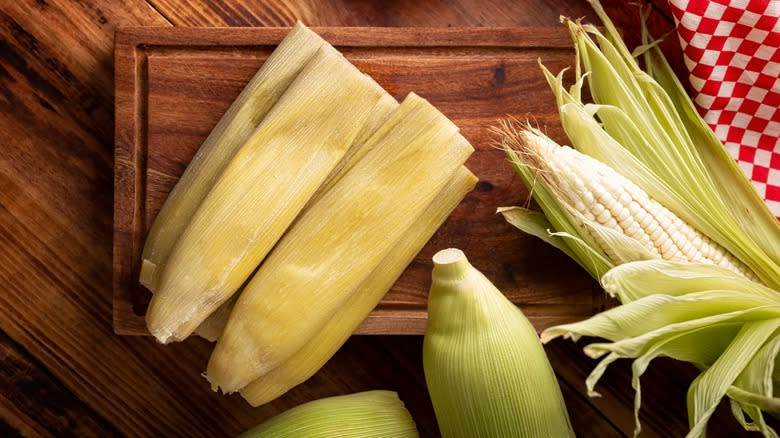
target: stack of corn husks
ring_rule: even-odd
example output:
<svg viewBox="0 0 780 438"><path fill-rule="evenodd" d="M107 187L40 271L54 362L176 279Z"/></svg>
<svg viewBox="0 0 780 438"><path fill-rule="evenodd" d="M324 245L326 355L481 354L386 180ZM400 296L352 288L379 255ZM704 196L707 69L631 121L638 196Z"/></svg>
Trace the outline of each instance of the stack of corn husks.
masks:
<svg viewBox="0 0 780 438"><path fill-rule="evenodd" d="M577 49L575 84L566 90L562 78L542 69L556 97L563 126L575 149L558 145L535 128L511 121L499 128L505 148L518 173L542 209L544 214L520 207L499 209L509 222L563 250L601 282L607 292L621 300L622 305L579 323L550 328L541 334L544 342L559 336L596 336L610 341L586 346L587 355L604 358L586 381L590 393L610 363L622 358L632 358L637 434L639 430L640 377L655 357L666 356L693 363L702 371L688 389L689 436L704 436L708 420L723 397L729 397L734 416L748 430L760 431L766 436L778 436L766 423L762 412L780 415L780 400L773 395L780 378L775 363L780 343L780 226L726 151L698 114L657 46L643 27L644 45L631 54L597 1L591 2L606 27L605 35L593 27L565 19ZM595 103L583 103L581 90L586 81ZM634 56L644 58L645 72ZM581 73L580 60L587 73Z"/></svg>
<svg viewBox="0 0 780 438"><path fill-rule="evenodd" d="M454 124L426 101L411 93L400 105L374 81L347 61L340 53L305 26L298 24L266 61L204 142L161 209L148 235L143 254L141 282L154 293L146 317L148 329L161 343L180 341L195 333L217 342L206 372L212 387L228 392L239 391L253 406L269 402L314 374L338 349L373 308L443 221L475 184L477 179L463 165L473 150Z"/></svg>

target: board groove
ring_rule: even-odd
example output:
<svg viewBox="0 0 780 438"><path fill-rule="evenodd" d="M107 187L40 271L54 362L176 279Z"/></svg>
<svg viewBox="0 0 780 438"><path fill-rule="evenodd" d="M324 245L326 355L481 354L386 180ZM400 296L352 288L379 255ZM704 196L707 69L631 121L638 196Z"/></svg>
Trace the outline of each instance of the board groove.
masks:
<svg viewBox="0 0 780 438"><path fill-rule="evenodd" d="M412 263L386 297L356 332L363 334L422 334L426 321L426 292L429 284L430 256L444 246L459 246L509 297L523 308L537 329L584 318L605 307L604 293L589 277L565 256L510 227L494 214L496 207L526 202L527 194L488 135L489 122L509 115L521 119L532 113L537 121L549 121L548 134L563 141L552 97L540 75L536 61L541 58L554 70L567 66L573 60L570 38L561 28L313 28L399 99L412 90L427 98L458 125L477 150L467 164L482 181L479 189L470 194ZM199 145L238 92L286 33L287 28L135 28L118 28L115 40L116 131L115 158L113 320L117 335L147 335L143 317L150 294L137 283L143 239L153 215ZM187 91L188 84L198 91L198 97Z"/></svg>

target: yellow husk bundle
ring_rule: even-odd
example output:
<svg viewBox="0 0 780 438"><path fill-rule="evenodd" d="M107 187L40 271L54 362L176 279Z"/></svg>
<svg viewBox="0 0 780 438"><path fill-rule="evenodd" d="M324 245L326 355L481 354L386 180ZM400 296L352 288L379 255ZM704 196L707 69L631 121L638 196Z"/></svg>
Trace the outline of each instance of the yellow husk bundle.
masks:
<svg viewBox="0 0 780 438"><path fill-rule="evenodd" d="M244 397L256 406L270 401L311 376L333 355L382 298L416 254L478 180L463 164L474 150L452 122L422 98L412 93L400 104L369 77L361 73L331 46L299 23L253 79L203 145L163 209L148 239L140 280L154 293L146 317L149 330L161 343L182 340L194 332L217 343L208 366L208 380L227 393L241 390ZM413 427L374 429L370 420L355 429L359 436L417 436ZM387 397L378 393L367 397L357 396L350 404Z"/></svg>
<svg viewBox="0 0 780 438"><path fill-rule="evenodd" d="M385 93L381 97L374 109L340 162L333 170L326 180L308 202L304 210L308 209L362 158L368 150L367 141L384 123L399 106L398 102L391 96ZM212 342L216 341L226 324L239 293L238 291L231 299L224 303L201 323L194 333Z"/></svg>
<svg viewBox="0 0 780 438"><path fill-rule="evenodd" d="M385 124L370 138L366 155L308 210L301 215L243 290L210 359L207 374L213 388L219 387L225 392L234 392L277 367L303 346L336 312L390 251L413 222L448 182L474 150L451 122L422 98L411 93Z"/></svg>
<svg viewBox="0 0 780 438"><path fill-rule="evenodd" d="M622 305L587 320L544 330L542 338L545 343L556 337L598 336L609 341L586 346L587 355L603 358L586 382L590 392L611 363L621 358L633 359L632 386L636 389L635 414L639 434L640 378L653 358L666 356L693 363L702 371L688 390L689 437L705 436L707 422L722 398L728 395L735 418L746 428L770 436L778 436L764 421L763 412L780 414L780 400L773 395L780 378L774 364L780 347L780 226L698 114L653 40L645 33L645 44L635 52L645 60L647 73L640 68L597 1L591 2L605 25L606 36L591 26L565 20L586 73L577 65L574 85L566 90L560 73L557 77L542 69L556 97L564 129L576 150L559 146L537 130L511 121L498 129L508 156L544 214L521 207L500 208L507 221L563 250L601 282L607 292L621 300ZM595 103L583 103L581 88L587 83ZM554 164L560 156L572 160L569 164Z"/></svg>
<svg viewBox="0 0 780 438"><path fill-rule="evenodd" d="M477 178L462 165L452 179L413 223L373 272L367 276L325 326L315 334L302 348L281 364L263 376L253 381L241 390L241 395L253 406L262 405L278 397L315 374L338 350L377 304L424 245L468 192L474 188Z"/></svg>
<svg viewBox="0 0 780 438"><path fill-rule="evenodd" d="M147 327L161 343L182 340L191 334L203 320L236 292L267 254L342 158L384 92L374 81L361 73L337 52L328 47L318 51L226 167L182 233L168 258L146 315ZM333 111L334 107L350 107L350 118Z"/></svg>
<svg viewBox="0 0 780 438"><path fill-rule="evenodd" d="M157 290L158 277L170 253L179 237L219 176L237 151L245 142L316 52L326 44L323 39L299 22L293 28L234 101L196 153L158 213L147 235L142 255L140 282L152 292Z"/></svg>

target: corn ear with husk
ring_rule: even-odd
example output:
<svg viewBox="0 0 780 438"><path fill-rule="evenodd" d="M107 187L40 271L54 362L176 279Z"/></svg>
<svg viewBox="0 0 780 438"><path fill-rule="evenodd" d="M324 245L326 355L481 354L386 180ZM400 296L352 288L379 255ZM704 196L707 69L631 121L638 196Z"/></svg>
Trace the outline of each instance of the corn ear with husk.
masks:
<svg viewBox="0 0 780 438"><path fill-rule="evenodd" d="M263 259L340 161L385 91L378 84L358 70L331 47L325 47L317 52L226 167L200 205L176 243L165 265L146 315L147 328L162 343L181 340L190 335L205 318L231 297ZM350 107L350 118L331 109L335 107Z"/></svg>
<svg viewBox="0 0 780 438"><path fill-rule="evenodd" d="M563 72L556 76L541 67L556 97L563 127L578 152L552 143L538 131L507 122L500 130L510 160L542 209L543 215L521 207L499 209L508 221L562 249L592 274L622 305L581 322L546 329L541 336L545 342L559 336L574 338L593 336L608 340L585 347L587 355L602 359L586 381L590 393L610 364L621 358L632 358L632 384L636 390L635 411L639 433L640 377L654 357L667 356L695 364L702 371L690 387L687 402L691 436L704 436L708 420L723 397L729 396L734 416L748 430L756 430L767 436L778 436L765 422L763 413L780 414L780 400L773 395L780 373L774 368L779 347L780 226L720 143L696 112L654 41L645 32L643 45L635 53L645 59L649 73L642 72L597 1L591 2L605 25L606 36L591 26L565 19L578 52L574 84L568 89L563 86ZM587 171L539 158L538 150L546 148L598 164ZM662 246L648 245L641 228L653 243L654 221L667 231ZM587 83L595 103L582 102L582 87ZM614 172L620 176L605 184L602 176ZM702 257L681 257L696 248ZM672 257L664 256L673 245L680 251ZM599 196L598 184L613 196Z"/></svg>
<svg viewBox="0 0 780 438"><path fill-rule="evenodd" d="M391 391L376 390L347 395L324 398L300 405L274 417L240 435L239 438L329 438L338 436L344 438L415 438L419 436L413 419L396 393Z"/></svg>
<svg viewBox="0 0 780 438"><path fill-rule="evenodd" d="M237 151L241 147L309 61L321 47L327 46L322 38L302 24L298 22L248 83L211 132L191 161L159 211L147 235L142 255L140 282L152 292L156 291L160 273L176 242L212 186Z"/></svg>
<svg viewBox="0 0 780 438"><path fill-rule="evenodd" d="M564 225L555 227L573 238L560 243L566 245L580 264L589 268L597 278L610 268L625 262L646 259L675 260L720 265L748 278L755 278L753 272L724 249L667 209L630 180L603 163L572 148L559 145L537 130L529 127L517 127L508 121L503 128L505 150L517 168L524 182L529 185L537 196L541 189L548 195L547 202L540 202L545 213L553 209L562 218L556 221ZM529 219L516 216L525 212L521 209L499 209L512 222L522 222ZM547 231L537 226L537 235Z"/></svg>
<svg viewBox="0 0 780 438"><path fill-rule="evenodd" d="M274 369L252 382L240 391L242 396L255 407L270 402L315 374L338 350L389 290L406 267L445 220L450 213L475 186L477 178L463 165L426 209L410 226L390 252L377 267L356 289L344 304L324 327L313 336L300 350Z"/></svg>
<svg viewBox="0 0 780 438"><path fill-rule="evenodd" d="M411 93L390 119L369 140L369 152L309 209L297 219L242 292L209 361L207 375L214 389L218 387L227 393L239 390L284 362L319 331L390 251L411 224L448 182L474 150L459 133L456 126L426 101Z"/></svg>
<svg viewBox="0 0 780 438"><path fill-rule="evenodd" d="M633 181L670 210L724 248L753 272L763 283L776 288L780 287L780 225L750 185L713 133L703 134L706 127L702 119L690 111L678 112L682 92L677 83L670 93L639 67L598 4L594 3L595 8L606 25L609 37L602 35L595 27L566 20L586 74L575 78L575 83L568 92L563 86L561 76L555 77L544 68L544 73L557 97L563 126L575 148L605 163L623 175L630 175ZM587 84L595 103L586 105L580 100L582 83ZM662 57L656 46L646 49ZM675 95L676 106L670 95ZM659 66L654 71L664 71Z"/></svg>
<svg viewBox="0 0 780 438"><path fill-rule="evenodd" d="M429 319L424 339L423 362L426 380L442 437L574 437L558 383L534 328L517 307L513 304L481 273L469 263L462 251L452 248L438 252L433 258L434 265L428 305Z"/></svg>

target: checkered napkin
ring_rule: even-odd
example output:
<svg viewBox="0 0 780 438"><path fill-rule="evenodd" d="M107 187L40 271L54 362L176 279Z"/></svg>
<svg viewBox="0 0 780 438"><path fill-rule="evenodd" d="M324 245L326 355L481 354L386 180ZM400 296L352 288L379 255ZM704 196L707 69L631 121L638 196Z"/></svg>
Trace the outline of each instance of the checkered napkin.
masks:
<svg viewBox="0 0 780 438"><path fill-rule="evenodd" d="M780 0L669 0L688 69L695 104L703 118L713 129L767 203L774 215L780 218Z"/></svg>

